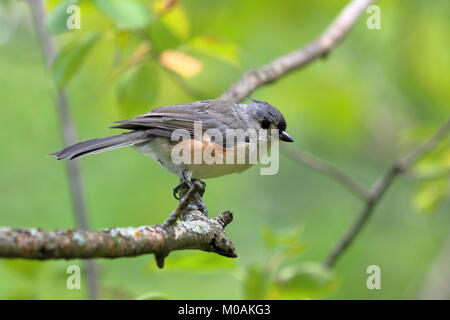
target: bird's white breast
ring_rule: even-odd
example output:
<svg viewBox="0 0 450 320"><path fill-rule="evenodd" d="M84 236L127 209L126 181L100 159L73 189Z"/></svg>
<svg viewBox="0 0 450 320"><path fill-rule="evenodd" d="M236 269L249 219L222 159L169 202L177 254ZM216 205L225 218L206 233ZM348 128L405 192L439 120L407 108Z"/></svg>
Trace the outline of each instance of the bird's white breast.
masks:
<svg viewBox="0 0 450 320"><path fill-rule="evenodd" d="M172 159L172 149L174 146L185 147L190 150L200 149L203 156L203 151L208 146L204 141L190 140L185 140L177 144L172 143L166 138L158 137L148 142L138 144L134 146L138 151L156 160L169 171L182 178L182 172L187 171L192 173L192 178L203 179L216 177L241 172L250 168L253 164L248 161L247 156L244 163L235 163L237 161L227 162L226 155L227 150L217 145L214 149L214 155L216 159L215 163L206 164L203 160L199 163L194 163L194 161L189 161L189 163L175 164ZM239 151L248 152L248 144L242 144L233 148L236 155ZM188 158L193 160L193 156Z"/></svg>

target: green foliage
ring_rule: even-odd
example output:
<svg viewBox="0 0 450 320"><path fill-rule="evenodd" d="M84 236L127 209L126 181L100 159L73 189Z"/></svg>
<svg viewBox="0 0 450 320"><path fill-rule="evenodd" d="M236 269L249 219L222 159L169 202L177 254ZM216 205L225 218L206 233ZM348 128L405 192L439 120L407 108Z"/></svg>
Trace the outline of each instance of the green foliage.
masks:
<svg viewBox="0 0 450 320"><path fill-rule="evenodd" d="M53 66L53 71L55 82L60 88L69 84L72 79L81 68L85 60L91 56L97 56L93 49L97 41L102 38L107 42L113 34L114 41L113 46L115 54L113 59L115 63L106 77L106 84L115 83L117 103L122 114L128 116L147 111L159 97L161 77L161 70L167 69L183 77L190 78L195 76L203 71L203 62L184 53L186 49L196 52L204 53L227 63L238 65L239 61L237 45L231 41L225 41L211 34L191 36L191 24L189 16L178 1L157 0L150 4L137 0L118 1L100 0L93 1L94 7L90 3L72 0L68 0L56 5L50 14L47 23L50 30L56 34L61 34L67 31L66 22L68 15L66 11L69 5L76 4L82 6L82 24L93 27L92 22L86 15L94 15L93 8L104 15L110 17L115 23L111 31L111 26L95 27L99 32L95 33L82 31L82 37L75 33L68 37L60 53ZM183 91L186 86L175 80Z"/></svg>
<svg viewBox="0 0 450 320"><path fill-rule="evenodd" d="M193 49L198 51L203 52L228 62L235 65L239 65L238 47L234 42L230 41L223 40L213 36L206 35L200 36L194 38L189 42L189 46Z"/></svg>
<svg viewBox="0 0 450 320"><path fill-rule="evenodd" d="M288 256L296 256L300 254L305 250L306 246L301 238L302 228L299 226L275 232L273 228L265 227L261 230L262 236L264 241L268 248L273 249L277 248L279 249L283 249L285 254Z"/></svg>
<svg viewBox="0 0 450 320"><path fill-rule="evenodd" d="M117 89L118 97L118 101L124 115L135 115L149 110L158 97L159 79L159 71L155 63L147 62L126 70L119 80Z"/></svg>
<svg viewBox="0 0 450 320"><path fill-rule="evenodd" d="M320 264L314 263L304 263L297 266L291 266L283 269L279 272L278 277L274 285L273 292L271 298L282 299L319 299L326 296L336 289L337 285L337 280L333 272L327 269Z"/></svg>
<svg viewBox="0 0 450 320"><path fill-rule="evenodd" d="M429 214L435 212L443 202L444 200L448 200L450 197L450 180L447 176L442 178L433 180L428 182L422 183L418 190L413 202L415 207L421 212Z"/></svg>
<svg viewBox="0 0 450 320"><path fill-rule="evenodd" d="M59 87L63 87L68 84L73 77L80 69L85 59L87 58L88 54L93 48L101 36L98 34L89 34L80 41L75 42L77 43L72 43L62 49L52 66L53 75L54 75L55 82Z"/></svg>
<svg viewBox="0 0 450 320"><path fill-rule="evenodd" d="M161 22L176 36L180 39L185 40L189 37L190 33L190 22L185 11L178 1L161 0L153 2L152 6L155 11L159 14ZM169 5L166 4L169 2Z"/></svg>
<svg viewBox="0 0 450 320"><path fill-rule="evenodd" d="M450 150L448 147L448 142L444 141L442 147L437 149L430 155L416 165L413 174L416 175L419 180L419 185L415 196L413 199L413 206L420 212L426 214L430 214L436 211L445 201L450 199Z"/></svg>
<svg viewBox="0 0 450 320"><path fill-rule="evenodd" d="M136 0L129 0L125 1L121 0L93 0L98 9L114 20L120 30L121 29L130 30L143 28L149 24L151 20L151 14L147 7L142 3Z"/></svg>
<svg viewBox="0 0 450 320"><path fill-rule="evenodd" d="M262 232L264 241L272 250L272 254L266 263L258 266L253 265L245 269L245 275L243 279L243 291L246 299L315 299L324 298L335 290L337 286L337 279L334 273L317 263L305 262L300 263L292 258L297 257L305 248L305 243L300 239L301 228L295 227L287 230L274 232L272 228L263 228Z"/></svg>
<svg viewBox="0 0 450 320"><path fill-rule="evenodd" d="M270 274L265 270L259 266L251 266L246 269L245 276L243 282L243 292L245 299L251 299L255 300L267 298L267 293L268 287L270 283Z"/></svg>

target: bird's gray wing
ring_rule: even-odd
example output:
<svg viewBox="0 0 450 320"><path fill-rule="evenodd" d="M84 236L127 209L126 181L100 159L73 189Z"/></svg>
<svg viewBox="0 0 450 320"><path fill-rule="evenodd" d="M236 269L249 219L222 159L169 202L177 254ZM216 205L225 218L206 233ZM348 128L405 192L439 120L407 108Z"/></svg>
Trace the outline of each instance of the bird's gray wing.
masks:
<svg viewBox="0 0 450 320"><path fill-rule="evenodd" d="M137 131L144 130L153 135L171 138L174 130L180 129L188 132L191 137L199 133L195 131L195 122L201 123L202 131L200 134L209 129L215 129L220 131L225 138L225 129L242 127L241 121L236 112L236 104L232 102L224 100L204 100L185 104L181 104L162 107L155 109L148 113L138 116L131 120L117 121L118 125L111 127Z"/></svg>

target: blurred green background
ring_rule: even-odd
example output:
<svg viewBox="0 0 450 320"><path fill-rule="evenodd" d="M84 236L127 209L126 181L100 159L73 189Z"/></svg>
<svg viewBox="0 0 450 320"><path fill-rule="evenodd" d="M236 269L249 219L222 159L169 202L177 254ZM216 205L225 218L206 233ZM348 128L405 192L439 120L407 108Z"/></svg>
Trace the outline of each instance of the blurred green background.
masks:
<svg viewBox="0 0 450 320"><path fill-rule="evenodd" d="M80 140L110 135L108 127L112 121L128 118L156 107L218 96L245 72L307 43L321 33L347 1L194 0L172 1L48 1L49 29L62 52L51 71L46 70L26 2L0 0L0 115L2 142L0 152L0 225L15 227L69 228L74 226L65 164L47 156L62 146L54 98L56 86L66 86ZM98 261L103 299L125 299L163 297L174 299L313 298L364 299L412 299L420 297L432 265L450 231L449 176L440 174L450 169L449 138L440 147L415 167L418 173L440 177L428 179L399 178L383 200L367 227L330 273L322 269L320 264L356 217L362 204L338 184L294 162L282 154L279 173L274 176L260 176L257 167L241 174L208 180L205 200L212 215L231 209L236 218L226 231L237 248L239 257L235 260L197 251L175 252L168 257L165 270L157 270L152 256ZM368 186L397 158L403 155L434 132L450 115L449 2L445 0L380 1L381 30L369 30L366 25L367 14L363 15L346 40L325 59L292 73L276 83L258 89L251 97L268 101L279 108L288 120L288 131L295 139L295 147L326 159ZM91 229L158 224L162 222L177 204L170 191L179 181L156 163L128 148L82 158L81 163ZM79 290L66 290L66 268L81 261L48 261L0 260L0 299L86 299L86 284ZM81 30L67 31L64 26L66 6L76 2L81 8ZM382 268L382 290L368 290L366 267L374 264Z"/></svg>

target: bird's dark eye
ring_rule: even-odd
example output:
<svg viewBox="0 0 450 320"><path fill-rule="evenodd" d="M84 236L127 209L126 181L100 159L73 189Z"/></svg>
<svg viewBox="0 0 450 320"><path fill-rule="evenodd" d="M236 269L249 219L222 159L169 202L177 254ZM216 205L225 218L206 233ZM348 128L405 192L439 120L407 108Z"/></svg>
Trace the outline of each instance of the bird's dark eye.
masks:
<svg viewBox="0 0 450 320"><path fill-rule="evenodd" d="M270 126L270 121L266 119L264 119L261 123L261 128L264 129L268 129Z"/></svg>

